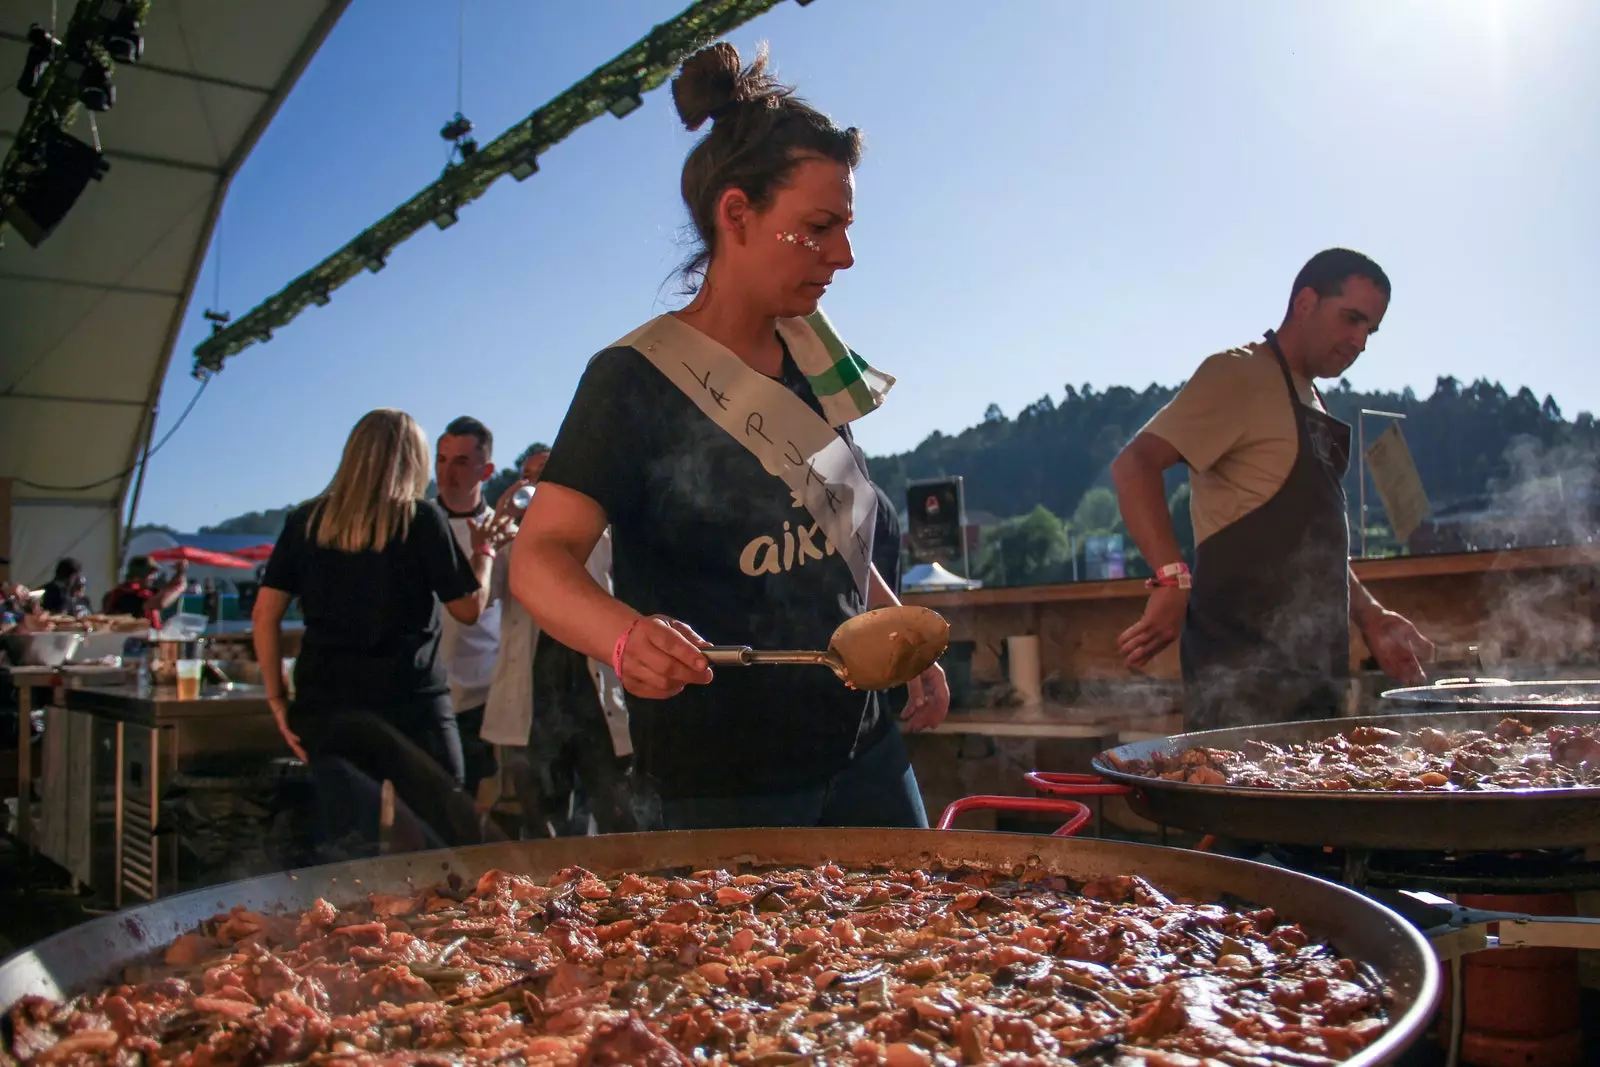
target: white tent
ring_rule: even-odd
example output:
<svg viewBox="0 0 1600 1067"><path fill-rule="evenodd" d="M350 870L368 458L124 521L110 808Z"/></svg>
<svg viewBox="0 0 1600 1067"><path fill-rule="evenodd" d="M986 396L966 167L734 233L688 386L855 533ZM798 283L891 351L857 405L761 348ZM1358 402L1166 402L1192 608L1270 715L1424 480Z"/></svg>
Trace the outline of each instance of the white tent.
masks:
<svg viewBox="0 0 1600 1067"><path fill-rule="evenodd" d="M115 70L116 107L96 117L110 172L90 185L56 231L36 249L8 231L0 255L0 558L10 557L9 577L31 585L48 579L59 556L72 555L84 561L91 589L102 590L114 582L122 511L151 431L160 390L229 183L350 0L163 0L152 4L143 60ZM23 67L30 22L50 23L52 5L44 0L8 0L0 6L0 77L7 88ZM14 89L0 93L0 157L9 152L30 101ZM88 141L88 120L80 118L71 133ZM75 6L60 3L60 33Z"/></svg>
<svg viewBox="0 0 1600 1067"><path fill-rule="evenodd" d="M981 580L963 578L949 571L937 562L929 564L919 564L908 570L902 577L901 586L903 592L939 592L978 589L983 585Z"/></svg>

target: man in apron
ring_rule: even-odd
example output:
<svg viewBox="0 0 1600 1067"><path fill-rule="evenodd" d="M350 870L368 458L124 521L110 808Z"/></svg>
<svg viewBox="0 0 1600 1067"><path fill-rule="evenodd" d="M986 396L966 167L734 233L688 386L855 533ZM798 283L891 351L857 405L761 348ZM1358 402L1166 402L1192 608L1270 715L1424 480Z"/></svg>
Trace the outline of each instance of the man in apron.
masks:
<svg viewBox="0 0 1600 1067"><path fill-rule="evenodd" d="M1140 668L1181 634L1180 652L1185 691L1186 731L1337 716L1342 710L1350 660L1349 626L1353 621L1384 672L1407 684L1417 683L1433 647L1406 618L1382 608L1351 572L1344 477L1350 462L1351 426L1329 415L1313 380L1340 377L1356 360L1383 319L1392 287L1378 264L1357 252L1332 248L1313 257L1296 277L1284 323L1259 342L1211 357L1121 453L1111 468L1126 526L1156 574L1144 616L1118 639L1129 668ZM1165 498L1163 473L1180 462L1190 467L1192 513L1197 543L1193 573L1182 561Z"/></svg>

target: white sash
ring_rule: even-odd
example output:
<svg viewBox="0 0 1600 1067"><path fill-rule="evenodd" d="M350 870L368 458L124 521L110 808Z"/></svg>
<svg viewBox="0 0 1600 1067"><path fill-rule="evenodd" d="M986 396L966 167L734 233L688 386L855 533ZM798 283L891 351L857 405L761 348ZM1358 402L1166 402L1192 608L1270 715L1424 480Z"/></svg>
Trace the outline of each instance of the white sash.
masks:
<svg viewBox="0 0 1600 1067"><path fill-rule="evenodd" d="M759 460L768 473L785 481L848 564L864 605L867 599L871 554L877 514L877 497L848 443L812 409L781 383L752 369L727 348L669 314L652 320L616 344L636 348L707 416ZM804 320L791 319L778 322L778 330L793 354L803 346L822 344Z"/></svg>

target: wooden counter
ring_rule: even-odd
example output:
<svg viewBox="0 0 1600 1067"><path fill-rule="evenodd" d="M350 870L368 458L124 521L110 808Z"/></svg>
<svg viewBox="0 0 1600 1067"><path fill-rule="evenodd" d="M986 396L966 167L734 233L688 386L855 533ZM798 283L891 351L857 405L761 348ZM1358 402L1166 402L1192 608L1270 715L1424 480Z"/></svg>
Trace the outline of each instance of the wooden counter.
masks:
<svg viewBox="0 0 1600 1067"><path fill-rule="evenodd" d="M1501 673L1600 661L1600 597L1596 593L1600 567L1600 546L1573 546L1355 561L1354 571L1384 605L1406 615L1439 644L1445 659L1473 644L1481 645L1484 667ZM974 676L993 680L999 677L998 649L1007 635L1039 634L1044 673L1069 681L1133 680L1116 648L1117 635L1140 618L1147 593L1141 580L1133 579L906 595L905 601L937 609L951 621L953 640L975 640ZM1141 674L1146 678L1172 680L1179 676L1175 645L1154 660ZM1364 644L1352 627L1351 652L1352 669L1369 656Z"/></svg>

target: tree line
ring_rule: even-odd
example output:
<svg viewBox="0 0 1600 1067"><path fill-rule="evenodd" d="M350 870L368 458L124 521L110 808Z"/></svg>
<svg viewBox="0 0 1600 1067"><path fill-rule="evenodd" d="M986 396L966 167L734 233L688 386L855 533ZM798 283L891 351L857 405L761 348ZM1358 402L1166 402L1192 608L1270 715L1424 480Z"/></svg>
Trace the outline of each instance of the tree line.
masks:
<svg viewBox="0 0 1600 1067"><path fill-rule="evenodd" d="M898 504L905 500L906 483L925 478L963 475L967 508L1002 517L1000 525L988 531L974 567L976 577L1010 586L1070 578L1075 555L1082 574L1084 538L1122 531L1108 466L1128 440L1178 391L1153 384L1143 389L1067 385L1060 401L1046 395L1010 417L991 403L982 422L953 435L936 431L911 451L869 459L873 477ZM1323 393L1331 414L1353 425L1363 408L1406 415L1402 428L1436 516L1465 508L1558 511L1582 500L1594 507L1600 436L1590 412L1567 421L1553 396L1538 398L1526 387L1512 394L1499 383L1480 379L1467 385L1449 376L1438 378L1431 396L1420 398L1412 391L1357 391L1345 379ZM1192 558L1193 532L1188 520L1188 478L1182 467L1169 472L1167 489L1181 544ZM1399 551L1384 526L1381 507L1369 484L1369 540L1382 550ZM1358 528L1359 468L1354 461L1345 480L1353 529ZM1130 544L1126 564L1131 575L1149 573ZM1389 421L1368 419L1368 443Z"/></svg>
<svg viewBox="0 0 1600 1067"><path fill-rule="evenodd" d="M975 575L996 584L1027 584L1071 578L1075 557L1083 575L1085 538L1123 532L1108 467L1122 447L1178 390L1153 383L1143 389L1068 385L1059 401L1046 395L1010 417L991 403L981 422L954 435L935 431L911 451L868 459L873 477L902 508L908 481L962 474L968 511L985 511L1003 520L987 533L974 565ZM1405 414L1403 430L1436 515L1458 508L1501 505L1522 512L1550 505L1550 498L1587 496L1595 489L1600 440L1593 415L1585 411L1568 421L1553 397L1538 398L1525 387L1512 394L1499 383L1481 379L1467 385L1449 376L1438 378L1430 396L1421 399L1409 387L1401 392L1357 391L1345 379L1323 393L1331 414L1353 424L1362 408ZM245 533L276 537L293 505L244 514L201 529L202 533ZM1192 557L1193 531L1188 521L1188 478L1181 467L1169 472L1167 490L1181 544ZM532 445L518 453L484 488L492 502L509 486ZM1385 538L1381 508L1372 495L1369 526L1380 548L1392 551L1400 547ZM1353 463L1345 481L1356 528L1357 465ZM1126 565L1131 576L1147 572L1132 545L1126 546ZM1387 421L1369 422L1369 441Z"/></svg>

